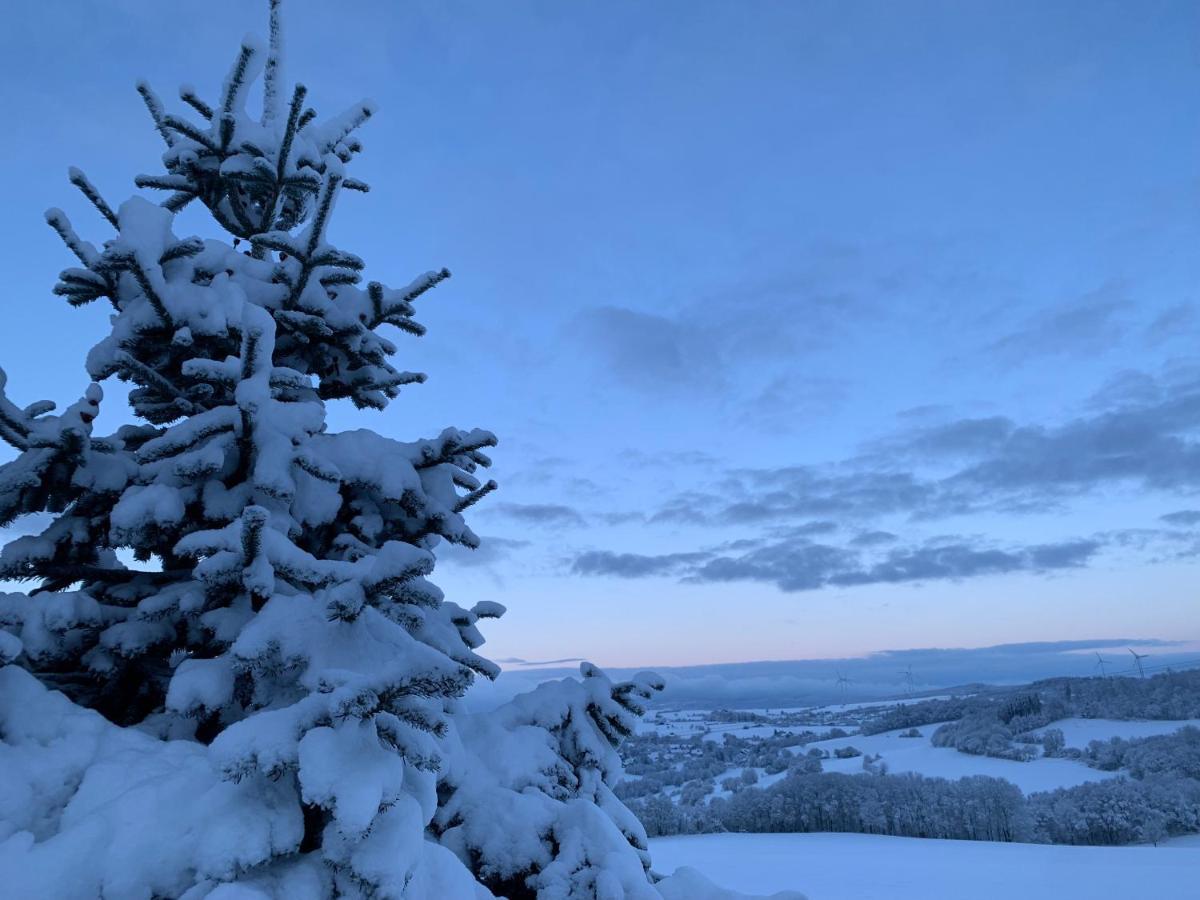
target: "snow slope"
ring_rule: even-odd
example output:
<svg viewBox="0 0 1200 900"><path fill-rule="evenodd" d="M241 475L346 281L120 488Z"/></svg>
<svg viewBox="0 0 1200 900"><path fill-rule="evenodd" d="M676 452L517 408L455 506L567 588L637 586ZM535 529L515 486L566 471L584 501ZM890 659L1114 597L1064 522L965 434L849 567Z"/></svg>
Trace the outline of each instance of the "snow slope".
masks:
<svg viewBox="0 0 1200 900"><path fill-rule="evenodd" d="M1113 900L1142 897L1158 900L1195 900L1200 894L1200 846L1182 844L1168 847L1083 847L940 840L845 834L725 834L660 838L650 841L655 870L669 873L682 866L696 866L717 884L763 893L788 889L804 891L813 900L990 900L995 897L1025 900Z"/></svg>
<svg viewBox="0 0 1200 900"><path fill-rule="evenodd" d="M742 739L763 738L768 738L777 734L798 734L808 731L817 730L813 725L784 725L733 723L710 723L703 737L704 740L719 742L723 741L727 733Z"/></svg>
<svg viewBox="0 0 1200 900"><path fill-rule="evenodd" d="M953 779L977 775L983 775L1006 779L1026 794L1115 777L1116 773L1093 769L1078 761L1069 759L1041 758L1023 762L966 754L951 748L933 747L928 739L939 726L935 724L920 727L921 738L902 738L897 730L873 735L856 735L812 743L801 749L821 748L832 753L836 748L852 746L867 754L882 754L890 774L910 773ZM862 773L862 756L846 759L822 759L823 772ZM1179 727L1180 723L1156 723L1173 726L1170 730Z"/></svg>
<svg viewBox="0 0 1200 900"><path fill-rule="evenodd" d="M910 705L927 701L951 699L955 696L974 696L970 694L961 695L940 694L910 698L897 698L836 704L830 704L823 706L810 708L813 714L835 714L872 709Z"/></svg>
<svg viewBox="0 0 1200 900"><path fill-rule="evenodd" d="M1103 741L1115 737L1127 739L1141 738L1172 733L1186 726L1200 727L1200 719L1182 720L1160 720L1136 721L1101 719L1068 718L1054 722L1046 728L1057 728L1063 732L1066 746L1084 749L1090 741L1097 740ZM1040 734L1047 729L1041 729L1036 733Z"/></svg>

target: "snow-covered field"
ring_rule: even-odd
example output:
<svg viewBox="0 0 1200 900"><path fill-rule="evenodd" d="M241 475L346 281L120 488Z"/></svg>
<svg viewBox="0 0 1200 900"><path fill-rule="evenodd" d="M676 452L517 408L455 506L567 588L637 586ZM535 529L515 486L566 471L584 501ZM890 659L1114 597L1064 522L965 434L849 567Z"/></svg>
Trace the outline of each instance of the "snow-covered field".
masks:
<svg viewBox="0 0 1200 900"><path fill-rule="evenodd" d="M715 722L704 719L702 714L690 711L678 714L663 714L650 721L644 721L638 725L638 733L686 737L701 735L705 740L722 741L725 734L731 734L744 739L768 737L776 733L799 733L819 727L811 724L760 724L745 722Z"/></svg>
<svg viewBox="0 0 1200 900"><path fill-rule="evenodd" d="M909 773L952 779L980 775L1007 779L1026 794L1115 777L1116 773L1097 770L1073 759L1039 758L1024 762L966 754L953 749L932 746L929 739L939 725L920 726L921 738L900 738L900 730L873 735L855 735L808 744L802 751L818 748L832 752L837 748L852 746L866 754L882 755L890 774ZM861 756L847 759L822 759L823 771L855 774L863 772ZM1162 733L1172 732L1185 722L1148 723L1162 726ZM1121 726L1144 724L1121 722Z"/></svg>
<svg viewBox="0 0 1200 900"><path fill-rule="evenodd" d="M1173 721L1132 721L1105 719L1068 718L1057 721L1046 727L1059 729L1063 732L1066 746L1084 749L1091 740L1107 740L1114 737L1127 739L1142 738L1171 733L1185 726L1200 727L1200 719ZM1047 729L1041 729L1037 733L1041 733Z"/></svg>
<svg viewBox="0 0 1200 900"><path fill-rule="evenodd" d="M794 734L814 730L812 725L774 725L766 724L762 725L743 723L709 723L707 732L703 735L705 740L719 741L723 740L725 734L732 734L743 739L770 737L776 733Z"/></svg>
<svg viewBox="0 0 1200 900"><path fill-rule="evenodd" d="M693 866L719 885L762 894L785 890L803 891L812 900L1027 900L1125 900L1144 897L1153 900L1196 900L1200 895L1200 845L1183 840L1159 847L1080 847L956 841L844 834L725 834L660 838L650 841L655 870L668 874L681 866Z"/></svg>
<svg viewBox="0 0 1200 900"><path fill-rule="evenodd" d="M692 710L659 713L650 718L641 720L636 728L639 733L680 736L689 736L706 732L712 727L713 723L706 721L705 712Z"/></svg>
<svg viewBox="0 0 1200 900"><path fill-rule="evenodd" d="M863 756L837 760L832 754L839 748L853 746L866 755L881 756L891 774L909 773L953 779L979 775L1006 779L1026 794L1070 787L1115 777L1120 773L1098 770L1072 758L1037 758L1025 762L968 754L949 748L932 747L930 739L941 723L919 726L920 737L901 737L902 729L868 736L858 733L791 748L798 756L815 748L828 751L830 757L822 760L822 771L849 774L863 773ZM811 723L811 719L834 713L848 716L860 708L876 709L904 701L883 701L872 704L862 703L817 708L762 710L753 711L770 718L780 716L780 723L711 722L708 711L691 709L659 712L639 726L641 733L693 737L720 743L729 734L746 740L763 739L778 733L796 733L830 727ZM1062 729L1067 747L1084 748L1091 740L1106 740L1113 737L1138 738L1171 733L1187 725L1200 726L1200 720L1162 721L1133 721L1071 718L1054 722L1051 727ZM720 786L724 780L741 774L741 766L717 775L712 796L723 797L730 794ZM763 768L754 768L759 777L758 787L764 787L786 776L786 772L768 775ZM857 731L856 723L844 722L845 730ZM678 796L677 789L667 791L670 796ZM809 724L795 723L802 716Z"/></svg>
<svg viewBox="0 0 1200 900"><path fill-rule="evenodd" d="M688 737L701 734L708 740L721 740L726 732L742 738L770 736L776 732L791 733L838 726L848 730L857 728L863 713L871 714L889 707L900 706L931 699L949 699L950 695L939 695L933 697L889 699L817 706L762 707L737 710L738 712L760 716L770 720L765 723L743 722L721 722L713 720L712 710L705 708L666 709L657 711L639 724L638 733Z"/></svg>
<svg viewBox="0 0 1200 900"><path fill-rule="evenodd" d="M974 696L970 694L953 695L948 694L939 694L910 698L896 698L836 704L831 704L811 708L810 711L815 714L835 714L877 709L887 707L904 706L927 701L938 700L947 700L955 696Z"/></svg>

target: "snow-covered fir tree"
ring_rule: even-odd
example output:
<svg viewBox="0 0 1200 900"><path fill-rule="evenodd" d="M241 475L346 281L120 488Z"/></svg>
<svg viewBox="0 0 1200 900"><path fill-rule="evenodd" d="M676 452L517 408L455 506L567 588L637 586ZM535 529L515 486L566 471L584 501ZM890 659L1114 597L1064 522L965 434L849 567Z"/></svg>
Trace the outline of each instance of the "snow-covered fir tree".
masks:
<svg viewBox="0 0 1200 900"><path fill-rule="evenodd" d="M644 829L610 790L621 772L615 750L661 683L649 674L617 685L588 665L579 679L547 684L489 713L467 714L459 700L477 677L496 678L499 669L480 654L480 623L505 612L494 601L458 606L429 581L439 544L479 545L462 514L496 487L478 477L497 438L487 431L450 428L431 438L404 443L367 430L330 432L325 404L342 400L376 411L424 377L392 365L397 348L384 330L421 335L414 304L450 274L431 270L400 289L362 280L363 260L330 242L331 216L343 195L368 190L345 171L361 147L355 134L374 112L367 102L327 120L315 115L303 86L285 86L278 0L272 0L270 41L246 39L217 94L180 90L188 115L172 112L146 83L137 88L165 145L164 171L135 179L162 202L136 196L113 208L79 170L69 176L97 210L108 237L87 242L58 209L46 217L76 258L53 289L73 305L108 303L112 325L85 361L93 383L59 415L49 401L20 406L0 390L0 435L18 454L0 469L0 521L33 515L41 531L9 542L0 555L0 577L31 583L29 591L0 597L0 875L12 896L243 898L605 898L684 896L650 872ZM126 381L136 422L105 436L94 432L105 380ZM209 240L176 233L176 214L190 203L204 206L229 239ZM251 87L262 79L261 114L250 114Z"/></svg>

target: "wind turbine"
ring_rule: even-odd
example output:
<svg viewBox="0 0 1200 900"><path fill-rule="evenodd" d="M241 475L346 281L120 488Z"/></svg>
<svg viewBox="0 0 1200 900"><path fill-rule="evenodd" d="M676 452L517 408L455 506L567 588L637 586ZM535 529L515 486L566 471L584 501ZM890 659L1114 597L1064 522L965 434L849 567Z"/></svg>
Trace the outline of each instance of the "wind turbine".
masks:
<svg viewBox="0 0 1200 900"><path fill-rule="evenodd" d="M1136 668L1141 678L1145 679L1145 674L1142 663L1142 659L1146 658L1149 654L1139 654L1131 649L1127 648L1134 658Z"/></svg>
<svg viewBox="0 0 1200 900"><path fill-rule="evenodd" d="M901 673L905 678L908 696L912 697L914 690L914 680L911 663Z"/></svg>
<svg viewBox="0 0 1200 900"><path fill-rule="evenodd" d="M1097 667L1100 671L1102 677L1106 677L1106 672L1105 668L1107 661L1097 652L1095 653L1097 660Z"/></svg>

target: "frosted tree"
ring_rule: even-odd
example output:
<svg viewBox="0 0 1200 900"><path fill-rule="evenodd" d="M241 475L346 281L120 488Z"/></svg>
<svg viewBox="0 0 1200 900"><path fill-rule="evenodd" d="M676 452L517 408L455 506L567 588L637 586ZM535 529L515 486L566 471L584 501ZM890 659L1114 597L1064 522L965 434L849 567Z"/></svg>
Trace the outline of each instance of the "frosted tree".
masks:
<svg viewBox="0 0 1200 900"><path fill-rule="evenodd" d="M362 280L363 260L330 242L330 219L343 194L368 191L345 170L362 147L355 134L374 112L366 101L327 121L315 115L302 84L284 92L278 0L272 0L270 42L246 39L216 96L180 90L190 115L174 115L146 83L139 92L165 145L163 172L137 177L138 187L166 193L160 204L138 195L113 208L77 169L69 174L112 233L98 246L81 238L61 210L46 216L77 260L53 289L71 304L108 303L112 328L86 358L92 385L60 415L48 401L19 407L0 389L0 435L18 454L0 469L0 523L33 514L42 531L11 541L0 554L0 577L35 583L28 593L0 595L0 710L0 770L29 776L0 799L0 869L9 885L68 871L106 897L442 897L655 898L643 829L610 790L621 770L615 749L660 683L648 675L617 685L587 666L582 678L545 686L489 714L466 715L458 701L476 677L495 678L499 669L480 654L480 622L505 612L495 602L456 606L429 579L439 542L478 546L462 514L497 486L478 477L497 438L487 431L450 429L409 444L365 430L329 432L324 405L340 399L376 411L424 376L397 368L384 326L419 337L414 304L450 273L430 271L400 289ZM94 432L105 380L127 382L134 423L105 436ZM177 235L176 214L190 203L202 203L228 240ZM62 759L38 755L52 732L91 749ZM261 114L248 112L251 85L262 78ZM49 786L6 806L29 782ZM25 893L46 896L62 886L52 881Z"/></svg>
<svg viewBox="0 0 1200 900"><path fill-rule="evenodd" d="M569 679L541 685L491 714L461 717L457 733L465 746L451 757L440 788L442 803L431 827L444 844L468 861L481 880L499 894L512 898L658 898L645 879L650 863L644 827L611 791L622 771L616 749L645 711L644 702L664 686L657 676L645 673L617 685L588 663L581 665L582 682Z"/></svg>
<svg viewBox="0 0 1200 900"><path fill-rule="evenodd" d="M269 50L246 41L212 106L186 88L181 94L198 115L188 119L169 114L147 84L138 87L166 145L166 174L138 177L139 186L170 191L162 206L135 196L114 211L79 171L70 175L115 233L100 249L82 240L59 210L46 217L78 259L54 289L74 304L104 301L113 306L112 330L89 354L86 368L96 383L114 376L131 383L130 405L142 423L101 438L91 432L102 394L97 383L62 416L49 416L50 404L0 406L1 434L22 453L0 472L0 518L47 510L52 518L41 533L11 542L0 556L0 576L41 582L29 596L11 598L4 616L15 624L24 664L76 700L120 724L141 724L164 736L211 742L226 775L275 785L285 776L294 781L299 849L318 848L340 882L377 887L378 877L356 859L396 823L424 823L432 814L448 700L462 695L476 673L494 678L497 668L474 652L477 614L445 601L427 577L438 541L478 545L461 513L495 487L474 477L496 440L489 432L448 429L433 439L404 444L366 431L326 432L324 402L340 398L377 410L422 376L393 368L394 345L379 333L384 325L419 335L413 303L449 273L431 271L400 290L361 281L362 260L330 243L327 228L340 193L367 188L343 174L360 146L353 133L372 113L366 102L323 124L306 104L303 85L281 109L278 18ZM236 240L231 244L174 234L175 213L198 199ZM246 112L250 83L264 69L264 104L258 120Z"/></svg>

